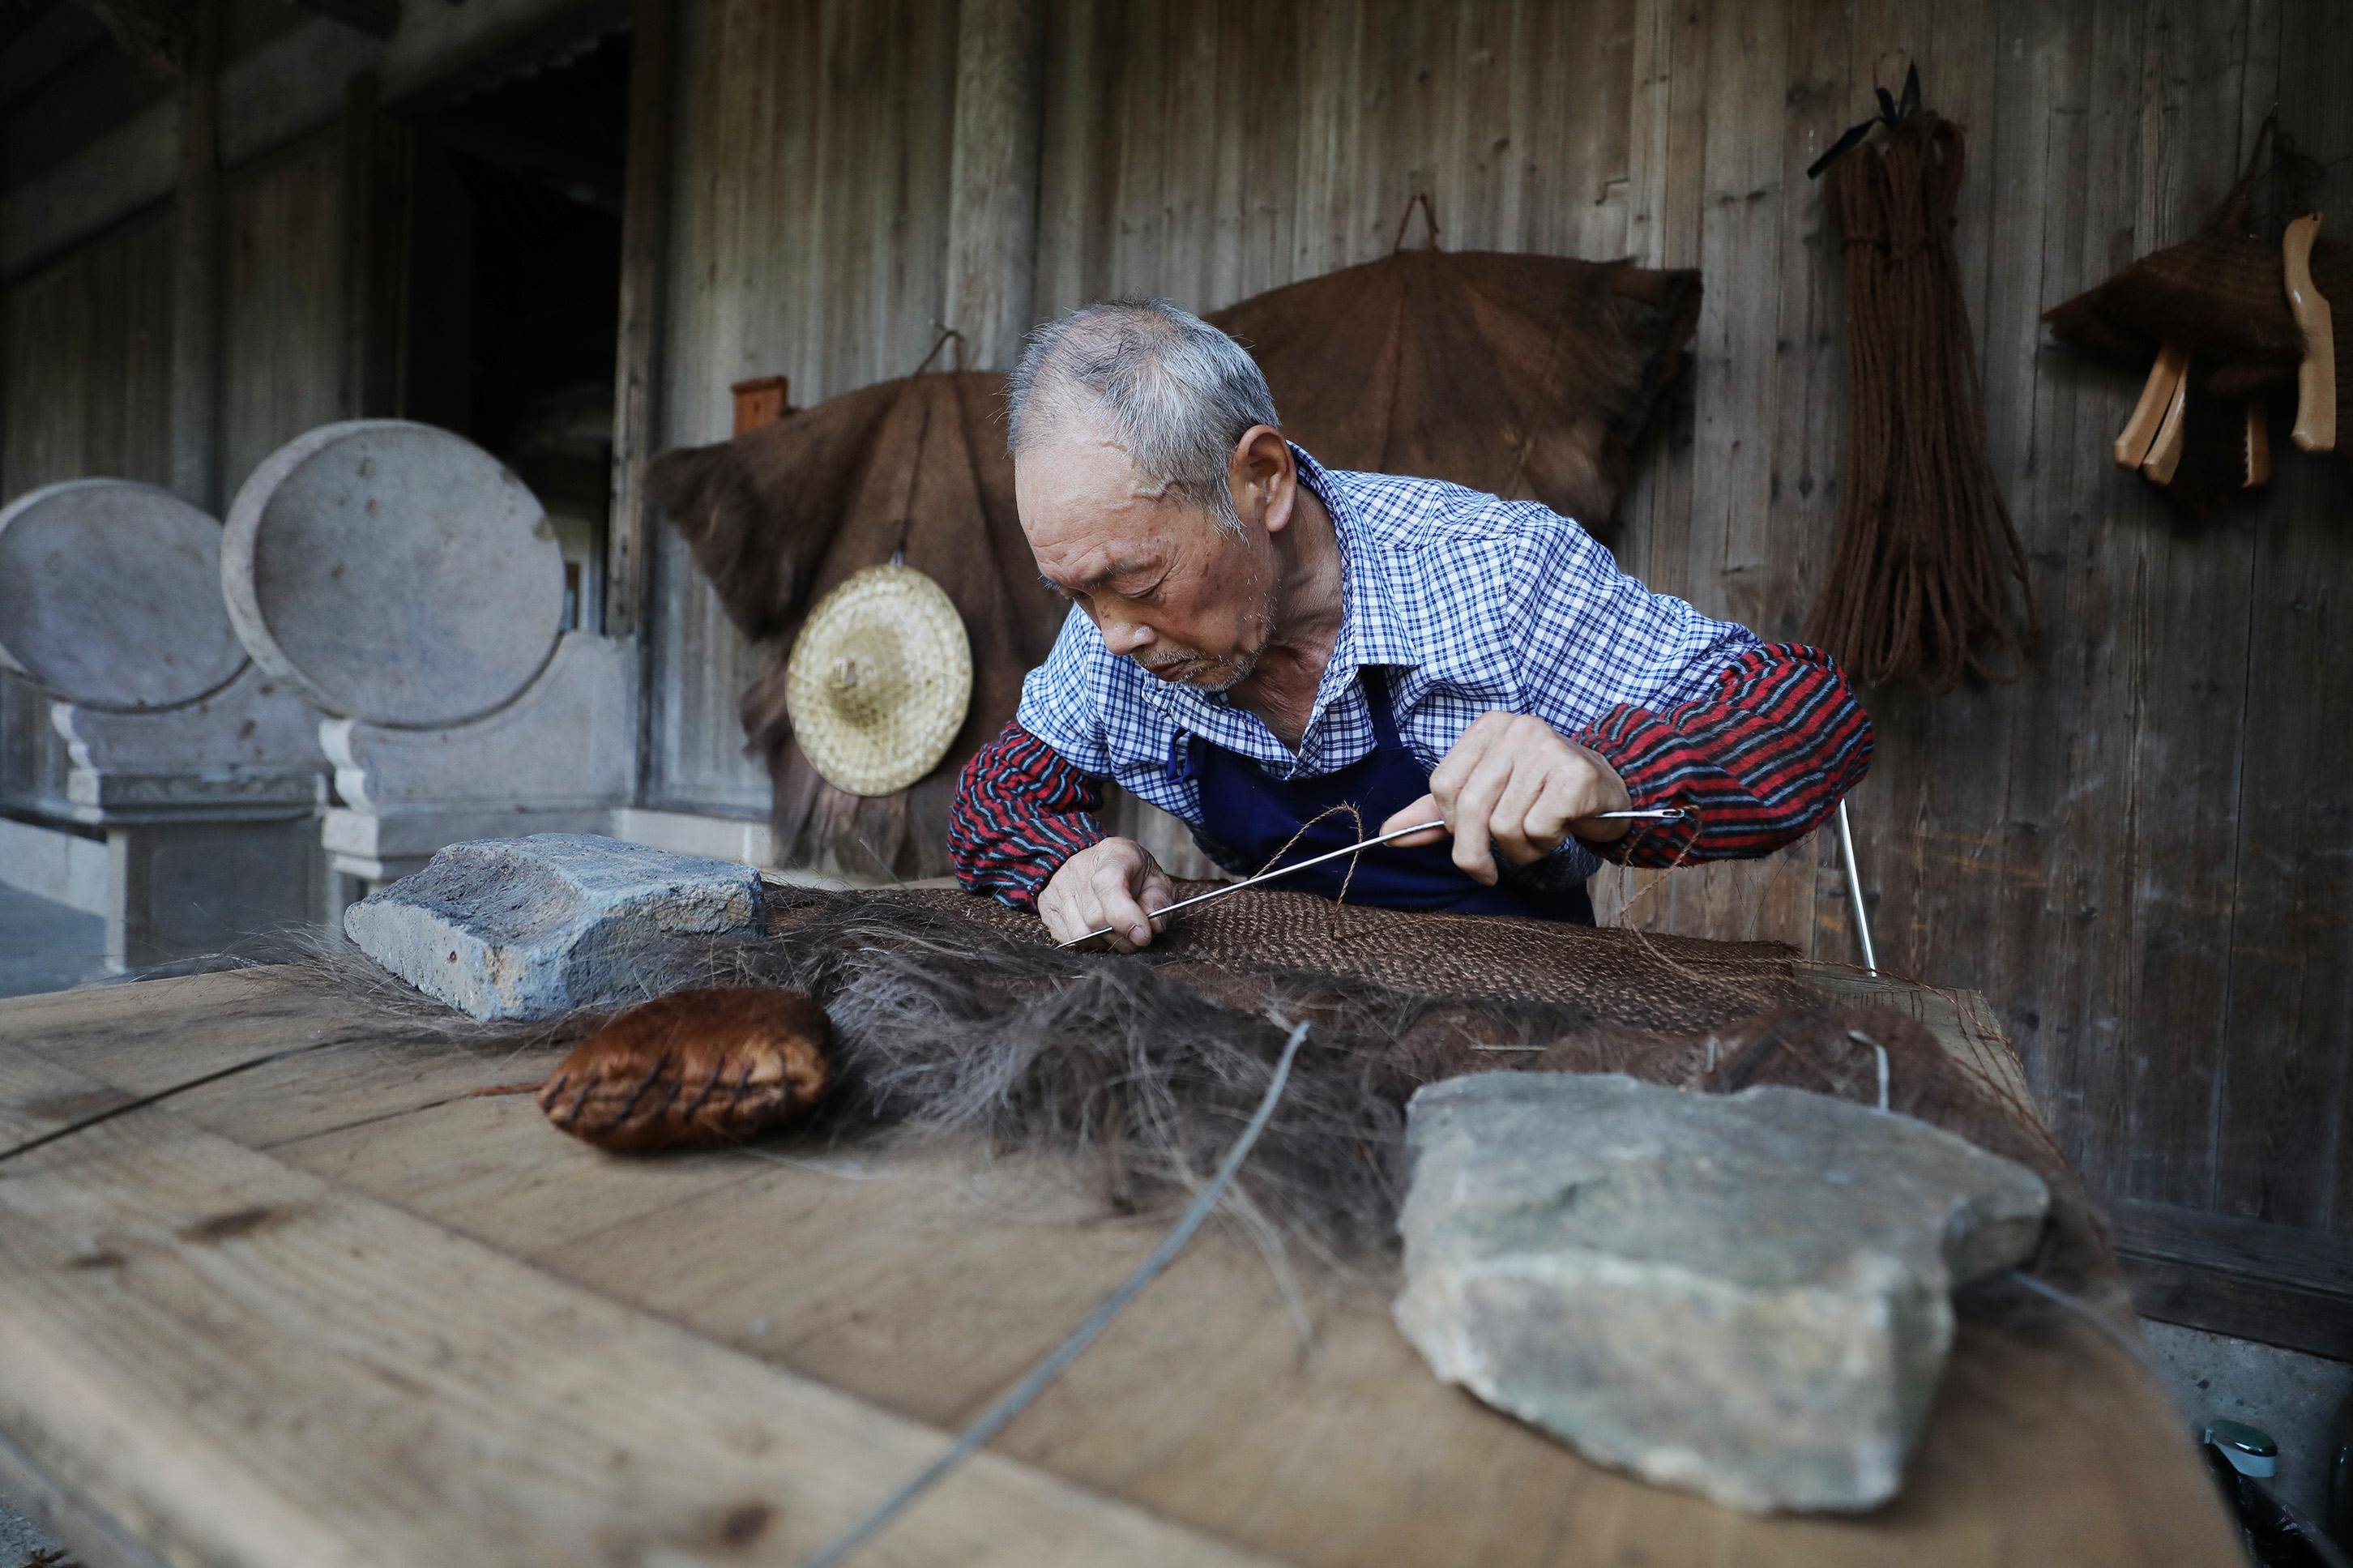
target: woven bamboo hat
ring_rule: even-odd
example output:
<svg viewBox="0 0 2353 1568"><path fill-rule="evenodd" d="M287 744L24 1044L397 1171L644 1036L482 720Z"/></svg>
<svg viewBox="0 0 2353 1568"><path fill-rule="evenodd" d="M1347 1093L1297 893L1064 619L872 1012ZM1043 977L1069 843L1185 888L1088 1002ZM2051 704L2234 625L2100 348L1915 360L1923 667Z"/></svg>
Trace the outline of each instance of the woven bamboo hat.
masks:
<svg viewBox="0 0 2353 1568"><path fill-rule="evenodd" d="M786 671L786 702L795 735L809 761L828 782L856 796L881 796L905 789L932 770L944 756L965 717L973 688L973 660L965 630L948 595L928 576L904 566L886 565L859 570L817 605L794 644Z"/></svg>

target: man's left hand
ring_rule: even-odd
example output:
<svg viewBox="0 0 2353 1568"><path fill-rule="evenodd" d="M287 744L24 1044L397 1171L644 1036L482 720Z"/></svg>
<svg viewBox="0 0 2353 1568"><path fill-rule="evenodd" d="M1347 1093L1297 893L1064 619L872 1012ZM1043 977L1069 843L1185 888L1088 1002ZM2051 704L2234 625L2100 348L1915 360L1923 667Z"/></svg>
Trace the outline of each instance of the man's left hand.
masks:
<svg viewBox="0 0 2353 1568"><path fill-rule="evenodd" d="M1442 817L1452 838L1452 860L1467 875L1490 885L1497 881L1496 853L1515 864L1534 863L1560 846L1571 834L1596 842L1622 838L1630 825L1623 821L1594 821L1599 812L1630 809L1630 797L1620 777L1598 753L1567 740L1537 717L1493 711L1477 719L1431 773L1430 793L1387 819L1383 832ZM1441 832L1436 830L1396 842L1404 845L1436 842Z"/></svg>

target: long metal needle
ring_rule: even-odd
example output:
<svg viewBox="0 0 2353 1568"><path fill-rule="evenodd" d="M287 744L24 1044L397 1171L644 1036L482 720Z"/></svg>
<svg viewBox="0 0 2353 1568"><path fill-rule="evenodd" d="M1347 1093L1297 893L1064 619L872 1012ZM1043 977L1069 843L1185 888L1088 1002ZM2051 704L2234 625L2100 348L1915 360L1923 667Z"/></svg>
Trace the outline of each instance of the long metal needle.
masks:
<svg viewBox="0 0 2353 1568"><path fill-rule="evenodd" d="M1147 913L1155 923L1179 912L1397 839L1447 826L1442 818L1380 834L1288 865L1265 872L1243 881L1220 886ZM1672 808L1602 812L1588 820L1608 820L1671 821L1681 821L1684 814L1683 808ZM1106 926L1059 944L1058 950L1071 948L1112 933L1116 927Z"/></svg>

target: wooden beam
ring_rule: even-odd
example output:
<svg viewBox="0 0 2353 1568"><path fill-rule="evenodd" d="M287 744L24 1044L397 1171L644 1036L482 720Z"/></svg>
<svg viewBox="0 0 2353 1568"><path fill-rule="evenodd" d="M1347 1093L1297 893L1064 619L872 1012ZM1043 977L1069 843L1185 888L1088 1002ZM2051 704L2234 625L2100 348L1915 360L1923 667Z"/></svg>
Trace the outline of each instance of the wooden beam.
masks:
<svg viewBox="0 0 2353 1568"><path fill-rule="evenodd" d="M400 0L293 0L296 6L325 19L378 39L388 39L397 29L400 18Z"/></svg>
<svg viewBox="0 0 2353 1568"><path fill-rule="evenodd" d="M62 0L52 0L48 4L31 6L0 28L7 36L0 40L0 110L15 103L105 38L105 28L86 7Z"/></svg>
<svg viewBox="0 0 2353 1568"><path fill-rule="evenodd" d="M415 7L392 39L382 43L342 26L310 17L221 70L218 140L222 165L230 167L330 123L343 110L344 84L356 69L376 70L381 101L393 106L550 35L594 27L612 12L612 0L470 0L459 6L435 2ZM65 162L0 196L0 276L16 276L70 243L172 194L177 171L179 102L171 98L97 140Z"/></svg>
<svg viewBox="0 0 2353 1568"><path fill-rule="evenodd" d="M1043 5L1039 0L962 0L958 24L958 64L953 147L944 319L968 340L970 366L1010 369L1031 322L1035 290L1041 109Z"/></svg>
<svg viewBox="0 0 2353 1568"><path fill-rule="evenodd" d="M643 471L656 440L660 359L661 311L670 207L671 111L676 59L675 0L636 0L633 16L615 397L615 422L604 626L607 635L634 636L643 625L647 596L649 523L643 492Z"/></svg>
<svg viewBox="0 0 2353 1568"><path fill-rule="evenodd" d="M194 505L216 514L223 504L219 477L221 268L223 198L218 142L220 76L220 0L195 0L189 17L192 33L186 75L178 91L180 140L174 260L170 408L172 489Z"/></svg>
<svg viewBox="0 0 2353 1568"><path fill-rule="evenodd" d="M356 72L348 81L342 134L341 204L343 225L344 416L353 418L392 416L399 411L401 304L406 269L409 158L406 126L380 111L375 72Z"/></svg>
<svg viewBox="0 0 2353 1568"><path fill-rule="evenodd" d="M2353 1239L2160 1203L2126 1200L2114 1211L2115 1240L2139 1311L2146 1317L2353 1362Z"/></svg>

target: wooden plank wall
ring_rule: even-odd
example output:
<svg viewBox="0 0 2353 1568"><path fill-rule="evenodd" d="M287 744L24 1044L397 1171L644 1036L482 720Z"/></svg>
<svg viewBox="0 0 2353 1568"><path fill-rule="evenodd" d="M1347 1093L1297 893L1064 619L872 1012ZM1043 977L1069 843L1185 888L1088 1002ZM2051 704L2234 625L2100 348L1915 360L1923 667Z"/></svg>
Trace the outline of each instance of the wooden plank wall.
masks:
<svg viewBox="0 0 2353 1568"><path fill-rule="evenodd" d="M172 217L168 207L140 216L6 288L0 305L0 387L5 387L5 421L0 421L0 500L61 479L109 475L168 484ZM343 317L339 174L335 140L330 134L235 171L228 177L228 257L223 332L222 480L226 497L269 450L308 428L342 416Z"/></svg>
<svg viewBox="0 0 2353 1568"><path fill-rule="evenodd" d="M50 482L102 474L167 484L172 227L168 212L154 212L121 224L69 256L8 287L0 308L0 503Z"/></svg>
<svg viewBox="0 0 2353 1568"><path fill-rule="evenodd" d="M2274 493L2243 514L2186 529L2105 456L2137 388L2042 343L2039 313L2146 249L2184 237L2228 184L2270 104L2322 156L2353 153L2353 23L2326 0L1515 0L1267 5L1242 0L1055 0L1048 11L1037 300L1040 313L1113 291L1155 291L1202 308L1385 252L1412 193L1432 195L1449 247L1523 249L1702 267L1707 282L1694 379L1629 503L1620 555L1655 585L1777 637L1795 635L1820 582L1838 508L1844 376L1839 255L1805 164L1917 62L1931 102L1971 132L1959 252L1983 359L1994 458L2028 545L2049 642L2027 683L1936 701L1879 695L1880 760L1854 803L1883 962L1910 976L1984 989L1999 1005L2070 1151L2111 1196L2353 1237L2353 943L2348 726L2311 716L2346 694L2343 599L2353 577L2353 468L2284 455ZM938 309L953 40L945 6L691 0L682 55L667 437L723 437L729 379L783 370L802 403L913 366ZM667 804L759 810L765 783L739 756L733 699L750 676L741 649L666 541L657 605L657 795ZM1822 841L1759 865L1611 883L1604 906L1662 928L1779 937L1832 959L1855 952L1833 859ZM2353 164L2337 165L2324 205L2353 213Z"/></svg>
<svg viewBox="0 0 2353 1568"><path fill-rule="evenodd" d="M661 445L723 440L732 429L731 382L758 375L786 374L797 405L913 370L936 340L943 306L955 58L955 7L927 0L688 0L681 26ZM744 757L736 702L759 666L666 527L652 544L652 803L765 815L770 793L764 768Z"/></svg>
<svg viewBox="0 0 2353 1568"><path fill-rule="evenodd" d="M96 474L111 474L163 484L169 481L168 430L172 223L168 213L151 213L116 226L71 255L17 281L0 297L0 505L45 484ZM63 739L49 726L50 705L28 683L0 673L0 800L26 800L62 789L67 765Z"/></svg>
<svg viewBox="0 0 2353 1568"><path fill-rule="evenodd" d="M279 445L320 424L345 417L346 310L340 142L331 132L233 172L227 181L226 247L220 471L225 507L254 467Z"/></svg>
<svg viewBox="0 0 2353 1568"><path fill-rule="evenodd" d="M105 475L169 485L173 216L167 206L130 219L0 291L0 503L59 480ZM227 186L228 264L222 330L224 415L219 423L225 501L262 457L296 433L343 415L343 314L336 143L325 135L232 173ZM0 799L27 799L62 784L64 743L48 727L47 705L19 683L0 675Z"/></svg>

